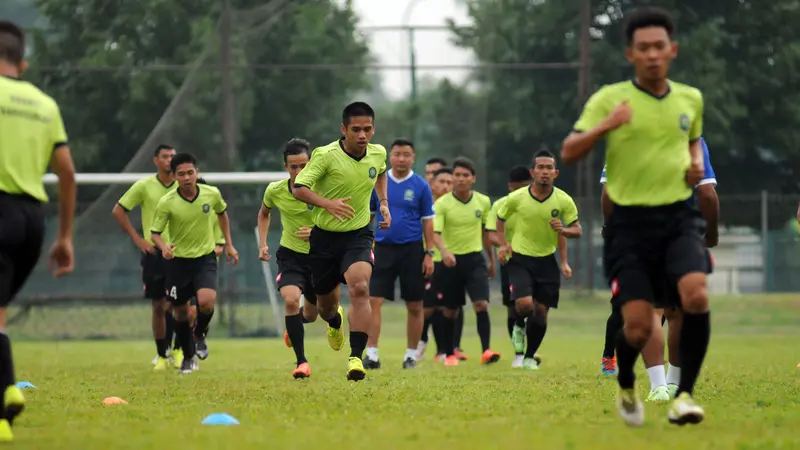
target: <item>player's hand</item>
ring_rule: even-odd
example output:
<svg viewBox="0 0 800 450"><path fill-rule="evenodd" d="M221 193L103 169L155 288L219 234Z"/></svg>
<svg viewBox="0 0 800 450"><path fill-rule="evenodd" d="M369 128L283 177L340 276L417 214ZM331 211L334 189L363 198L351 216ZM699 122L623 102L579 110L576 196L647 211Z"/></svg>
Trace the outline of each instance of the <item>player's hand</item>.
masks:
<svg viewBox="0 0 800 450"><path fill-rule="evenodd" d="M433 274L434 270L434 265L432 257L427 254L424 257L422 267L422 272L426 278L428 278Z"/></svg>
<svg viewBox="0 0 800 450"><path fill-rule="evenodd" d="M498 248L498 259L500 260L502 264L506 264L508 262L512 255L512 250L510 244L506 244Z"/></svg>
<svg viewBox="0 0 800 450"><path fill-rule="evenodd" d="M611 130L618 128L623 125L630 123L632 116L632 110L627 100L625 100L617 106L609 115L606 120Z"/></svg>
<svg viewBox="0 0 800 450"><path fill-rule="evenodd" d="M305 227L305 226L300 228L295 232L295 236L299 238L304 241L308 242L309 240L312 228L310 227Z"/></svg>
<svg viewBox="0 0 800 450"><path fill-rule="evenodd" d="M54 242L50 250L50 268L56 278L69 274L74 270L74 252L72 240L71 239L59 239Z"/></svg>
<svg viewBox="0 0 800 450"><path fill-rule="evenodd" d="M345 198L332 200L327 201L323 207L326 211L336 218L341 222L354 218L355 212L354 208L345 202L351 201L349 196Z"/></svg>
<svg viewBox="0 0 800 450"><path fill-rule="evenodd" d="M226 246L218 244L215 246L215 250L214 251L216 257L220 256L223 252Z"/></svg>
<svg viewBox="0 0 800 450"><path fill-rule="evenodd" d="M390 227L392 218L390 212L387 202L381 202L380 209L381 215L383 219L378 225L380 229L387 229Z"/></svg>
<svg viewBox="0 0 800 450"><path fill-rule="evenodd" d="M259 259L262 261L266 262L270 261L271 257L269 250L269 247L265 245L265 246L259 248Z"/></svg>
<svg viewBox="0 0 800 450"><path fill-rule="evenodd" d="M493 280L496 274L496 267L494 261L493 261L489 264L488 269L488 279Z"/></svg>
<svg viewBox="0 0 800 450"><path fill-rule="evenodd" d="M451 253L447 251L446 251L442 253L443 262L446 267L455 267L456 265L456 260L455 256Z"/></svg>
<svg viewBox="0 0 800 450"><path fill-rule="evenodd" d="M571 268L567 262L562 262L561 265L561 271L563 275L566 279L570 279L572 277L572 273L573 273Z"/></svg>
<svg viewBox="0 0 800 450"><path fill-rule="evenodd" d="M173 249L175 248L176 244L169 244L166 248L162 250L162 255L164 259L168 260L172 260L174 257Z"/></svg>
<svg viewBox="0 0 800 450"><path fill-rule="evenodd" d="M564 226L561 220L557 218L552 218L549 222L550 227L555 231L560 234L564 231Z"/></svg>
<svg viewBox="0 0 800 450"><path fill-rule="evenodd" d="M693 188L703 179L705 172L704 166L702 161L693 161L686 173L686 181L689 186Z"/></svg>
<svg viewBox="0 0 800 450"><path fill-rule="evenodd" d="M225 248L227 259L228 262L234 265L238 264L239 258L238 252L237 251L231 244L227 244Z"/></svg>
<svg viewBox="0 0 800 450"><path fill-rule="evenodd" d="M156 248L151 244L142 238L137 236L136 240L134 242L138 249L143 253L152 254L156 254Z"/></svg>
<svg viewBox="0 0 800 450"><path fill-rule="evenodd" d="M706 232L705 239L705 244L707 248L712 248L717 246L719 239L718 231L710 231L710 230Z"/></svg>

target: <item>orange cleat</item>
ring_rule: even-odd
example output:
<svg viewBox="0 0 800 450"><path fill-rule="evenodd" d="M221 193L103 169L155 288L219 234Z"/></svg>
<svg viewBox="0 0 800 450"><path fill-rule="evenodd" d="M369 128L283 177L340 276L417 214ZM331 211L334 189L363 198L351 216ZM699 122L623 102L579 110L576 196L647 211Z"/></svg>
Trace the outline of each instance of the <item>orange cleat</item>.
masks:
<svg viewBox="0 0 800 450"><path fill-rule="evenodd" d="M436 362L441 362L445 361L446 355L444 354L437 354L433 357L433 361Z"/></svg>
<svg viewBox="0 0 800 450"><path fill-rule="evenodd" d="M481 363L484 364L489 364L497 362L500 358L500 354L496 352L489 349L485 350L487 351L484 351L481 357Z"/></svg>
<svg viewBox="0 0 800 450"><path fill-rule="evenodd" d="M602 360L602 373L605 375L615 375L617 371L617 364L616 357L609 358L603 357Z"/></svg>
<svg viewBox="0 0 800 450"><path fill-rule="evenodd" d="M449 355L451 356L447 356L444 360L444 365L447 366L456 366L460 363L459 362L458 358L454 355Z"/></svg>
<svg viewBox="0 0 800 450"><path fill-rule="evenodd" d="M461 361L466 361L468 358L466 354L461 350L460 349L456 349L454 352L454 355Z"/></svg>
<svg viewBox="0 0 800 450"><path fill-rule="evenodd" d="M289 338L288 332L285 331L283 337L285 345L289 348L292 348L292 344Z"/></svg>
<svg viewBox="0 0 800 450"><path fill-rule="evenodd" d="M299 365L292 373L293 378L298 379L302 379L310 377L311 373L310 365L306 362Z"/></svg>

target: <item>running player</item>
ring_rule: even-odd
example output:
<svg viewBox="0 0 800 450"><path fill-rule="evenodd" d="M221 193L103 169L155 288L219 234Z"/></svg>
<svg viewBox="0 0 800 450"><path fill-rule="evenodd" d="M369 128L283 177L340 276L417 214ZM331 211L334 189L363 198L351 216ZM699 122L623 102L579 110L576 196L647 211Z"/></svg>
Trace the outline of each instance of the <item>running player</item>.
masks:
<svg viewBox="0 0 800 450"><path fill-rule="evenodd" d="M415 158L415 150L412 142L404 139L397 139L391 144L389 156L391 168L388 172L388 186L387 190L393 225L389 230L378 229L375 233L375 264L370 282L370 302L372 310L372 320L364 364L367 369L380 369L378 345L381 328L381 307L384 299L395 300L395 281L399 278L401 296L406 303L407 315L407 346L402 365L406 369L416 367L417 346L423 327L423 299L425 292L425 279L430 278L434 271L433 198L430 187L424 178L414 173L411 168ZM379 200L374 191L371 201L371 210L377 212L377 220L382 222L383 218L377 211Z"/></svg>
<svg viewBox="0 0 800 450"><path fill-rule="evenodd" d="M41 205L49 200L42 179L49 164L58 177L59 225L55 242L50 250L51 267L56 278L72 273L74 263L72 238L76 195L75 172L59 107L55 101L32 84L20 78L29 65L24 59L25 36L20 27L10 21L0 21L0 207L4 213L0 215L0 321L0 387L4 393L4 401L0 410L0 443L13 441L11 425L24 408L25 398L16 384L11 344L6 331L7 308L22 288L38 262L45 236L45 220Z"/></svg>
<svg viewBox="0 0 800 450"><path fill-rule="evenodd" d="M369 283L374 262L372 229L370 225L370 200L373 189L377 192L383 222L379 223L380 228L388 228L391 222L387 196L386 151L383 146L369 143L374 131L374 111L367 103L357 102L345 107L342 116L341 131L343 138L315 150L309 163L297 176L293 189L294 196L299 200L313 206L312 217L314 224L309 238L312 275L319 313L328 324L328 341L333 350L340 350L345 339L342 329L343 310L339 304L338 285L346 281L351 305L349 311L351 353L348 362L347 380L358 381L366 377L362 357L367 343L371 317L369 298Z"/></svg>
<svg viewBox="0 0 800 450"><path fill-rule="evenodd" d="M563 142L562 157L567 164L583 158L600 139L606 138L607 193L613 205L605 230L604 265L611 289L621 305L625 325L617 346L619 392L617 402L619 414L629 426L641 426L644 422L644 408L634 389L634 366L639 354L648 341L653 329L653 302L660 286L677 284L684 316L680 339L681 377L676 397L668 411L669 422L677 424L698 423L704 419L704 411L691 396L710 341L710 317L706 283L708 264L699 212L686 202L703 176L704 166L701 138L703 123L703 97L699 90L667 79L669 64L677 56L677 46L673 40L674 23L668 12L655 8L644 8L632 12L626 25L627 57L635 68L635 79L603 87L590 98L572 132Z"/></svg>
<svg viewBox="0 0 800 450"><path fill-rule="evenodd" d="M285 167L290 177L282 181L269 184L264 194L258 217L259 245L259 258L263 261L269 261L271 257L267 241L271 211L277 208L280 214L281 225L282 229L280 243L276 255L279 273L275 280L285 303L285 343L294 350L297 363L291 375L296 379L311 377L311 370L304 351L304 324L316 321L316 298L311 281L311 263L309 259L309 236L313 225L310 208L304 203L297 200L292 194L291 189L298 174L308 164L310 157L310 143L301 139L291 139L284 147L283 155ZM301 295L305 300L305 307L300 307Z"/></svg>
<svg viewBox="0 0 800 450"><path fill-rule="evenodd" d="M570 279L572 272L566 258L566 246L559 245L562 237L576 239L582 237L582 229L578 219L578 211L573 199L564 191L553 186L558 173L554 156L550 152L540 151L535 156L532 164L533 184L510 193L497 212L496 229L496 238L502 245L497 257L502 261L507 261L509 295L514 303L517 315L512 336L512 343L517 353L524 348L524 338L522 334L522 325L526 325L527 348L524 354L522 368L529 370L538 370L540 361L534 357L544 338L547 328L547 319L550 308L558 308L561 274ZM506 221L515 220L512 226L513 236L506 236ZM555 254L559 246L561 251L561 264L557 262Z"/></svg>
<svg viewBox="0 0 800 450"><path fill-rule="evenodd" d="M487 195L471 190L476 178L474 163L466 158L457 158L453 164L454 189L452 193L443 196L436 201L435 208L434 229L437 241L436 246L441 249L444 266L440 274L436 276L437 287L443 294L443 311L445 318L442 322L443 350L446 354L445 365L452 366L458 365L458 359L455 353L455 333L456 319L460 309L466 302L465 294L469 294L477 320L477 330L481 341L482 349L481 363L486 364L497 362L500 358L500 354L490 349L491 326L488 309L489 295L489 279L493 278L495 270L494 253L485 226L491 203ZM484 248L488 255L489 261L488 265L482 254Z"/></svg>
<svg viewBox="0 0 800 450"><path fill-rule="evenodd" d="M216 298L217 274L216 246L214 228L209 216L212 212L216 215L226 243L225 252L230 263L238 264L238 255L230 235L227 205L217 187L197 184L199 174L195 157L186 153L179 153L172 158L171 167L179 186L161 198L157 205L151 229L152 240L161 251L165 261L166 273L165 284L176 322L175 331L183 347L184 358L179 373L187 374L198 368L195 356L204 358L209 355L205 340L210 321L213 316ZM193 342L189 302L192 297L196 297L198 306L194 335L197 345ZM169 243L161 235L168 231Z"/></svg>
<svg viewBox="0 0 800 450"><path fill-rule="evenodd" d="M157 174L138 180L128 189L113 207L112 214L119 225L128 235L141 253L140 263L142 270L142 280L145 298L151 300L152 310L151 324L157 352L154 370L165 370L170 363L179 368L183 358L181 350L176 350L170 354L170 349L173 338L174 322L166 297L164 260L160 252L153 243L150 232L157 202L167 193L175 189L177 185L170 167L171 158L177 153L172 146L162 144L157 146L154 153L153 162L157 170ZM133 227L127 214L137 207L141 208L142 235ZM175 340L176 346L179 340Z"/></svg>

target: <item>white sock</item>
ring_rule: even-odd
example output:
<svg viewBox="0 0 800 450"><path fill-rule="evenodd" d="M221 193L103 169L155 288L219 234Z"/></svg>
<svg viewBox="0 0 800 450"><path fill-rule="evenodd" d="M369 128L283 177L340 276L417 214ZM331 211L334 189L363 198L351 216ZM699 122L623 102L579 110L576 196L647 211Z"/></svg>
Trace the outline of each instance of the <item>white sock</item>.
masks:
<svg viewBox="0 0 800 450"><path fill-rule="evenodd" d="M665 370L663 365L658 365L646 369L651 385L651 391L657 387L666 385L666 377Z"/></svg>
<svg viewBox="0 0 800 450"><path fill-rule="evenodd" d="M407 349L405 355L404 360L409 359L413 359L415 358L417 354L417 350L415 349Z"/></svg>
<svg viewBox="0 0 800 450"><path fill-rule="evenodd" d="M379 358L378 353L379 353L377 347L368 347L366 350L366 354L367 358L374 361L378 361Z"/></svg>
<svg viewBox="0 0 800 450"><path fill-rule="evenodd" d="M666 380L667 384L671 384L678 385L680 384L681 368L674 366L670 363L668 366L668 370L666 376Z"/></svg>

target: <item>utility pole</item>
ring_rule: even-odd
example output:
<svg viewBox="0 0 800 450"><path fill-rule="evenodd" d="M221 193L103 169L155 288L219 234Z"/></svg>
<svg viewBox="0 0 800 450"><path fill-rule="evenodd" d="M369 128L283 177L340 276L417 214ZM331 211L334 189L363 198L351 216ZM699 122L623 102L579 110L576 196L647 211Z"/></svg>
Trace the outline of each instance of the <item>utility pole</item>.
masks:
<svg viewBox="0 0 800 450"><path fill-rule="evenodd" d="M579 166L578 179L579 187L581 178L585 176L585 199L583 207L586 211L585 215L588 219L584 224L584 242L587 242L587 263L585 267L586 278L585 283L591 297L594 293L594 288L596 261L595 256L593 225L595 214L596 197L594 187L597 181L594 175L593 152L590 152L583 162L583 167ZM591 19L591 0L581 0L580 9L580 26L579 57L580 61L578 95L578 99L581 106L586 102L590 91L591 81L590 35Z"/></svg>

